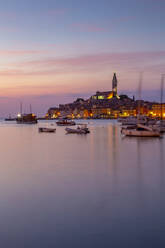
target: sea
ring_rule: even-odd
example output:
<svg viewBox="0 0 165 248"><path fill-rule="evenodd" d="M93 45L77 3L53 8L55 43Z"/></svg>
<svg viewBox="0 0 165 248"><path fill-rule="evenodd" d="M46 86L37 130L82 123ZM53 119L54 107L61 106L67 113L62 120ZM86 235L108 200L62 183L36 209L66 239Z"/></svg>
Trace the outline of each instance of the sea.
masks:
<svg viewBox="0 0 165 248"><path fill-rule="evenodd" d="M0 247L5 248L132 248L165 248L165 138L150 138L122 137L120 124L111 120L81 120L76 122L87 123L91 134L84 135L66 134L65 127L57 127L54 121L41 121L36 125L18 125L14 122L6 122L1 120L0 127ZM57 133L38 133L38 127L56 127Z"/></svg>

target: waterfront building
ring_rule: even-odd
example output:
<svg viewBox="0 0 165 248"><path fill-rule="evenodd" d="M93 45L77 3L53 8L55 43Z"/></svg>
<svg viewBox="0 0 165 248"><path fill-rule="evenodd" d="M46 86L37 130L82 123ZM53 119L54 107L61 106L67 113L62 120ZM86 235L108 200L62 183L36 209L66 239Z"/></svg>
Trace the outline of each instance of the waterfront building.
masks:
<svg viewBox="0 0 165 248"><path fill-rule="evenodd" d="M91 114L92 112L91 116L94 118L111 118L111 113L112 113L110 108L102 107L93 107L91 110Z"/></svg>
<svg viewBox="0 0 165 248"><path fill-rule="evenodd" d="M48 119L52 119L57 118L61 115L60 114L59 108L55 107L53 107L49 109L47 114L46 115L47 120Z"/></svg>
<svg viewBox="0 0 165 248"><path fill-rule="evenodd" d="M149 112L150 115L154 117L159 117L160 119L161 115L162 113L162 117L165 118L165 103L162 104L162 105L159 103L155 104L157 103L153 104L151 110Z"/></svg>
<svg viewBox="0 0 165 248"><path fill-rule="evenodd" d="M152 102L148 102L141 100L135 100L135 97L131 98L126 95L122 94L123 95L118 96L118 81L115 72L112 81L112 91L102 91L104 92L97 91L95 95L92 95L89 99L85 100L82 98L77 98L74 102L66 104L60 104L58 108L50 108L46 116L49 118L57 118L60 116L72 118L113 118L133 116L137 116L137 114L145 115L146 116L150 116L154 118L161 118L161 110L164 118L165 118L165 104L162 104L162 108L160 103Z"/></svg>

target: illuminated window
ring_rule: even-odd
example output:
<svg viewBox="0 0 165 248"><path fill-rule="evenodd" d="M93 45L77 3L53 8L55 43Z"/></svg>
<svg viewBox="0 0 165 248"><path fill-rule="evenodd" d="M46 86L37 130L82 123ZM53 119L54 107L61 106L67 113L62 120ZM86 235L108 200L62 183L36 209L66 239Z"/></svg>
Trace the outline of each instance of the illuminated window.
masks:
<svg viewBox="0 0 165 248"><path fill-rule="evenodd" d="M99 97L98 95L98 99L104 99L104 96L100 95Z"/></svg>

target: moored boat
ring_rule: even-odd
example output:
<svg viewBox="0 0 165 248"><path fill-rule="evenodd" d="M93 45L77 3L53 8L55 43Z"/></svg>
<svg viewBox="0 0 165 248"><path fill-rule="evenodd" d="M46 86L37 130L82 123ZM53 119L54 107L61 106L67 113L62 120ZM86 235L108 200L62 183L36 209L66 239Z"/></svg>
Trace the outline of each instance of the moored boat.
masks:
<svg viewBox="0 0 165 248"><path fill-rule="evenodd" d="M123 128L121 129L121 133L126 136L139 137L160 137L161 135L160 131L159 130L155 130L152 128L141 124L137 124L136 128L134 127L135 128L129 127Z"/></svg>
<svg viewBox="0 0 165 248"><path fill-rule="evenodd" d="M41 132L54 133L56 130L56 128L50 128L44 127L40 127L39 126L38 131Z"/></svg>
<svg viewBox="0 0 165 248"><path fill-rule="evenodd" d="M16 118L5 118L5 121L16 121Z"/></svg>
<svg viewBox="0 0 165 248"><path fill-rule="evenodd" d="M85 125L80 127L78 126L79 127L72 129L74 128L67 128L65 129L67 133L72 133L81 134L85 134L90 133L90 132L87 126Z"/></svg>
<svg viewBox="0 0 165 248"><path fill-rule="evenodd" d="M75 121L65 119L63 119L58 121L55 123L59 126L73 126L77 124L74 122Z"/></svg>
<svg viewBox="0 0 165 248"><path fill-rule="evenodd" d="M18 114L16 120L18 124L37 124L38 122L36 117L37 116L32 113L28 114Z"/></svg>

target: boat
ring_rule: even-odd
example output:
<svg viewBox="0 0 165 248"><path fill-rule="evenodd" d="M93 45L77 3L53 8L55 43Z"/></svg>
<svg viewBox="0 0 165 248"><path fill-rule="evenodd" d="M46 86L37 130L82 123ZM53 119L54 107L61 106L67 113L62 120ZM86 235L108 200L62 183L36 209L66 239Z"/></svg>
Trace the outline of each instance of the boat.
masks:
<svg viewBox="0 0 165 248"><path fill-rule="evenodd" d="M56 130L56 128L50 128L44 127L40 127L39 126L38 131L41 132L54 133Z"/></svg>
<svg viewBox="0 0 165 248"><path fill-rule="evenodd" d="M79 125L78 127L73 129L74 128L67 128L65 129L67 133L72 133L81 134L85 134L90 133L89 129L88 129L87 125L83 125L80 127Z"/></svg>
<svg viewBox="0 0 165 248"><path fill-rule="evenodd" d="M8 118L5 118L5 121L16 121L16 118L12 118L10 115Z"/></svg>
<svg viewBox="0 0 165 248"><path fill-rule="evenodd" d="M63 119L58 121L55 123L59 126L73 126L77 124L74 122L74 121L66 119Z"/></svg>
<svg viewBox="0 0 165 248"><path fill-rule="evenodd" d="M18 114L16 120L17 124L37 124L38 122L35 114L31 113L27 114Z"/></svg>
<svg viewBox="0 0 165 248"><path fill-rule="evenodd" d="M32 113L32 107L30 103L30 112L27 114L22 114L22 102L20 102L20 112L17 116L16 120L17 124L36 124L38 123L36 115Z"/></svg>
<svg viewBox="0 0 165 248"><path fill-rule="evenodd" d="M161 134L159 130L155 130L152 128L151 127L140 124L136 124L138 125L135 127L126 127L121 129L121 134L126 135L124 136L140 137L161 137Z"/></svg>

